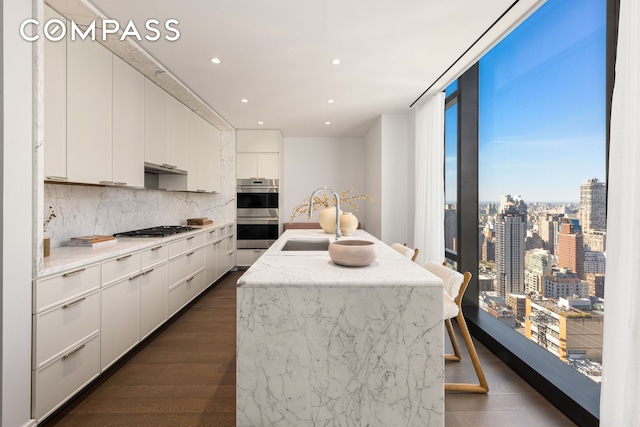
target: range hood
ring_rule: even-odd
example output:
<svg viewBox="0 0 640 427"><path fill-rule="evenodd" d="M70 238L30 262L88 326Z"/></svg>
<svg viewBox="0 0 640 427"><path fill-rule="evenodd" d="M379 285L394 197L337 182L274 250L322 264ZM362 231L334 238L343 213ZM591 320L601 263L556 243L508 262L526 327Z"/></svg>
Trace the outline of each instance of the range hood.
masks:
<svg viewBox="0 0 640 427"><path fill-rule="evenodd" d="M179 169L175 166L167 164L159 165L151 163L145 162L144 165L144 169L145 173L148 173L160 175L170 174L177 175L187 175L187 171Z"/></svg>

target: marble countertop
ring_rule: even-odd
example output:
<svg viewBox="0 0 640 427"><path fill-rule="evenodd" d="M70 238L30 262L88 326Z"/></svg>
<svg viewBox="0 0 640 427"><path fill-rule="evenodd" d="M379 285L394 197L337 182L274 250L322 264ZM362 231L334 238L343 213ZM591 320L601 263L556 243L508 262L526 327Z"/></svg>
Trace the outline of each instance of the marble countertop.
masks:
<svg viewBox="0 0 640 427"><path fill-rule="evenodd" d="M52 248L50 256L44 258L44 265L42 271L40 271L36 278L40 278L59 273L64 271L81 267L95 262L99 262L107 259L124 255L133 252L156 246L189 236L201 233L206 230L221 228L231 224L229 221L224 223L217 223L197 228L191 231L180 233L164 237L117 237L117 243L105 246L93 247L63 246Z"/></svg>
<svg viewBox="0 0 640 427"><path fill-rule="evenodd" d="M280 251L288 239L328 239L334 242L335 236L320 230L289 229L242 275L236 284L240 287L294 287L317 286L373 286L414 287L418 286L443 287L441 280L416 263L405 257L363 230L356 230L352 236L343 236L340 240L353 239L369 240L376 243L378 250L378 256L375 262L365 267L345 267L332 263L327 251Z"/></svg>

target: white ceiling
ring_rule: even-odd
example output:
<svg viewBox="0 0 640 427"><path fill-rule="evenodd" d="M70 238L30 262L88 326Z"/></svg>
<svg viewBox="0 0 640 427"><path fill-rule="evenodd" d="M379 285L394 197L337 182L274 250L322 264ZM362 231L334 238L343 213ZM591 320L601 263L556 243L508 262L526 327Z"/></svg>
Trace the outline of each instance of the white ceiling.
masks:
<svg viewBox="0 0 640 427"><path fill-rule="evenodd" d="M163 21L172 18L179 20L180 39L174 43L161 39L155 42L141 41L140 45L236 129L281 129L286 136L362 136L380 113L408 113L410 105L428 88L441 90L470 60L468 55L456 63L458 59L512 4L527 3L513 8L501 24L498 34L490 33L481 44L485 47L498 37L530 11L537 0L322 0L90 0L106 16L126 24L131 18L141 30L150 17ZM216 66L209 61L214 56L223 62ZM338 57L343 63L336 66L329 62ZM441 75L453 65L453 69L434 85Z"/></svg>

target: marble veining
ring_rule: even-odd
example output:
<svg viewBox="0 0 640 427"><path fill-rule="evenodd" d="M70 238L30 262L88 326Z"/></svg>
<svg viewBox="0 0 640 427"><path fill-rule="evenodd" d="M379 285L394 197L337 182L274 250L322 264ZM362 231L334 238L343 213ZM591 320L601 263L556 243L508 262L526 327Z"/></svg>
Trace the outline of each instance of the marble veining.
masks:
<svg viewBox="0 0 640 427"><path fill-rule="evenodd" d="M237 291L237 426L381 426L444 426L444 387L442 281L381 243L379 265L371 268L370 272L395 270L395 276L368 274L366 268L351 268L361 276L359 282L348 273L333 270L327 262L313 263L323 255L315 252L286 253L276 249L289 237L282 236L271 254L265 253L245 274L254 275L250 280L239 279ZM299 272L287 278L278 271L273 274L286 279L284 285L270 279L274 268L286 270L286 265ZM321 280L304 281L303 270L307 276L325 277ZM358 238L375 238L360 231Z"/></svg>

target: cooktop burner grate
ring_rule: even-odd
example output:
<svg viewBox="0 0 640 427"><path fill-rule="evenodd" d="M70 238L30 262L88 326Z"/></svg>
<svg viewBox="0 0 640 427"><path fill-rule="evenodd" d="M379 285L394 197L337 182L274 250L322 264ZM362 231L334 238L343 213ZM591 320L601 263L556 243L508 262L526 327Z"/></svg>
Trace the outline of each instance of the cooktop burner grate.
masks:
<svg viewBox="0 0 640 427"><path fill-rule="evenodd" d="M185 226L158 226L144 229L128 231L127 232L117 233L112 236L116 237L160 237L167 236L179 233L190 231L194 229L193 227Z"/></svg>

